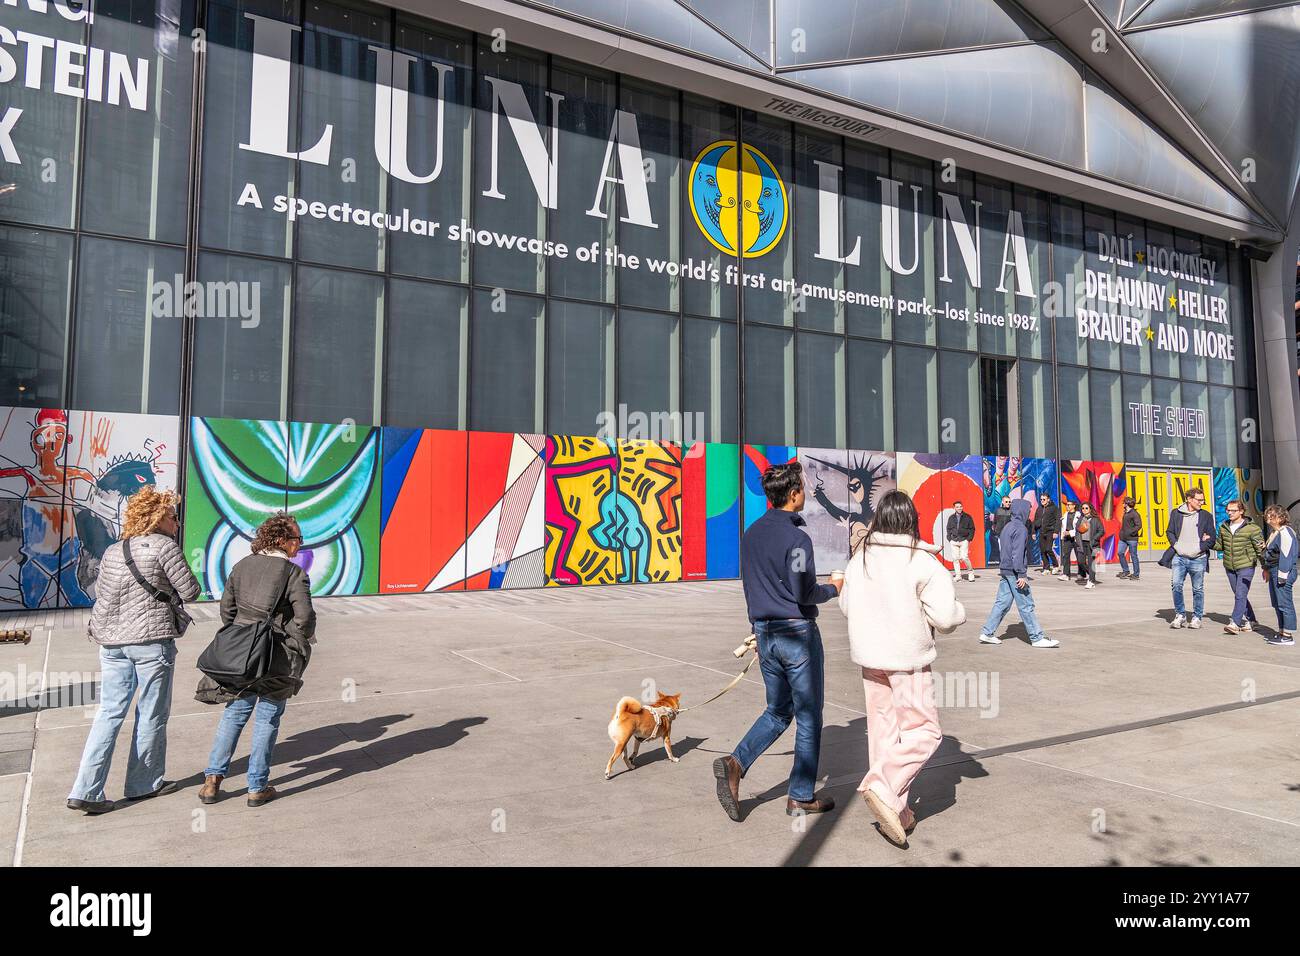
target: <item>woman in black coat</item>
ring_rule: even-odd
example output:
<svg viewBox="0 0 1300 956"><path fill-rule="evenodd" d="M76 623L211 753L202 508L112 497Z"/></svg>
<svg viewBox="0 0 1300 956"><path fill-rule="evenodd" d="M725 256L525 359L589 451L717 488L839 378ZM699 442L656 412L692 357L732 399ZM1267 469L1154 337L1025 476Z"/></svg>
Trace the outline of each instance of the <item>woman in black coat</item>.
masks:
<svg viewBox="0 0 1300 956"><path fill-rule="evenodd" d="M1085 502L1081 506L1081 515L1079 529L1076 535L1080 556L1080 580L1085 582L1085 589L1093 589L1096 584L1095 559L1097 551L1101 544L1104 529L1099 516L1095 514L1091 504Z"/></svg>

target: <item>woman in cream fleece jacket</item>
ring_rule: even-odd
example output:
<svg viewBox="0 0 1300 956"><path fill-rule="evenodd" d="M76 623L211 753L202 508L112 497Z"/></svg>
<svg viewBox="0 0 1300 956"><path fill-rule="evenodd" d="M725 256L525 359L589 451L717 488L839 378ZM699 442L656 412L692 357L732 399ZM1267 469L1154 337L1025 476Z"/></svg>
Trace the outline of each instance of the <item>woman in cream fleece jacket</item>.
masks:
<svg viewBox="0 0 1300 956"><path fill-rule="evenodd" d="M920 540L917 511L908 494L895 490L884 496L873 518L871 529L848 562L839 604L848 621L851 659L862 668L866 700L869 769L859 788L879 823L882 835L901 847L916 821L907 799L911 783L942 740L930 667L936 656L934 632L948 633L966 621L965 609L957 599L951 576L934 555L938 548Z"/></svg>

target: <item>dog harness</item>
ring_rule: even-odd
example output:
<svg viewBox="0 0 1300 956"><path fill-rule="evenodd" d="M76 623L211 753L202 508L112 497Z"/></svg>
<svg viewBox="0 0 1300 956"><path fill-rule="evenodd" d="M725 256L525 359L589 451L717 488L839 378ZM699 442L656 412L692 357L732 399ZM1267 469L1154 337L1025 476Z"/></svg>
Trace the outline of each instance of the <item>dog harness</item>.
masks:
<svg viewBox="0 0 1300 956"><path fill-rule="evenodd" d="M639 739L646 740L654 740L660 735L662 728L662 721L665 716L675 716L675 712L672 707L652 707L647 709L654 719L654 726L652 732L648 737Z"/></svg>

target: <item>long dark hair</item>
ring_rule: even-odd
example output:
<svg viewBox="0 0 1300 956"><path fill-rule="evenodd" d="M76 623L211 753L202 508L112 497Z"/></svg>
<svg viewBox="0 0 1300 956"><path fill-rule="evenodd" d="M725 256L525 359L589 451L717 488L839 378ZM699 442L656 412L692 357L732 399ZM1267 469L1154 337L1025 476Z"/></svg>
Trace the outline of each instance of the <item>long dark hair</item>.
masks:
<svg viewBox="0 0 1300 956"><path fill-rule="evenodd" d="M914 550L920 538L918 513L911 497L905 492L894 488L883 496L876 510L861 548L865 565L866 549L871 543L876 534L896 534L911 537L911 546Z"/></svg>

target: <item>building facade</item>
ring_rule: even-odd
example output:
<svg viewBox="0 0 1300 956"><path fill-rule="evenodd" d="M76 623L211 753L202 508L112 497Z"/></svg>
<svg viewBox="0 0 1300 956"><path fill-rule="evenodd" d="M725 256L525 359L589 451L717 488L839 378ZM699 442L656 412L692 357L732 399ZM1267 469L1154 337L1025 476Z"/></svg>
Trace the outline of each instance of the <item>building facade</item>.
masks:
<svg viewBox="0 0 1300 956"><path fill-rule="evenodd" d="M286 507L300 517L314 591L339 594L735 578L740 531L764 509L758 477L768 462L803 461L820 566L844 560L851 531L891 486L911 491L936 542L953 501L982 517L1004 495L1090 500L1104 516L1112 551L1123 496L1137 497L1151 549L1182 490L1199 483L1220 503L1240 495L1256 513L1288 481L1295 415L1261 376L1261 250L1286 238L1267 204L1149 126L1113 85L1078 62L1078 91L1050 58L1073 64L1067 45L1031 15L1033 4L959 2L938 50L909 50L906 12L889 49L879 32L829 30L836 18L865 16L862 4L735 3L412 4L409 9L318 0L5 0L0 9L0 413L0 608L83 606L93 599L97 559L116 537L126 496L151 482L184 491L184 545L212 597L266 513ZM900 87L955 56L957 77L993 76L975 91L949 80L950 129L873 106L882 66ZM1081 96L1096 127L1073 124L1068 109ZM976 562L997 560L990 533L977 540ZM1007 72L1032 80L1008 101Z"/></svg>

